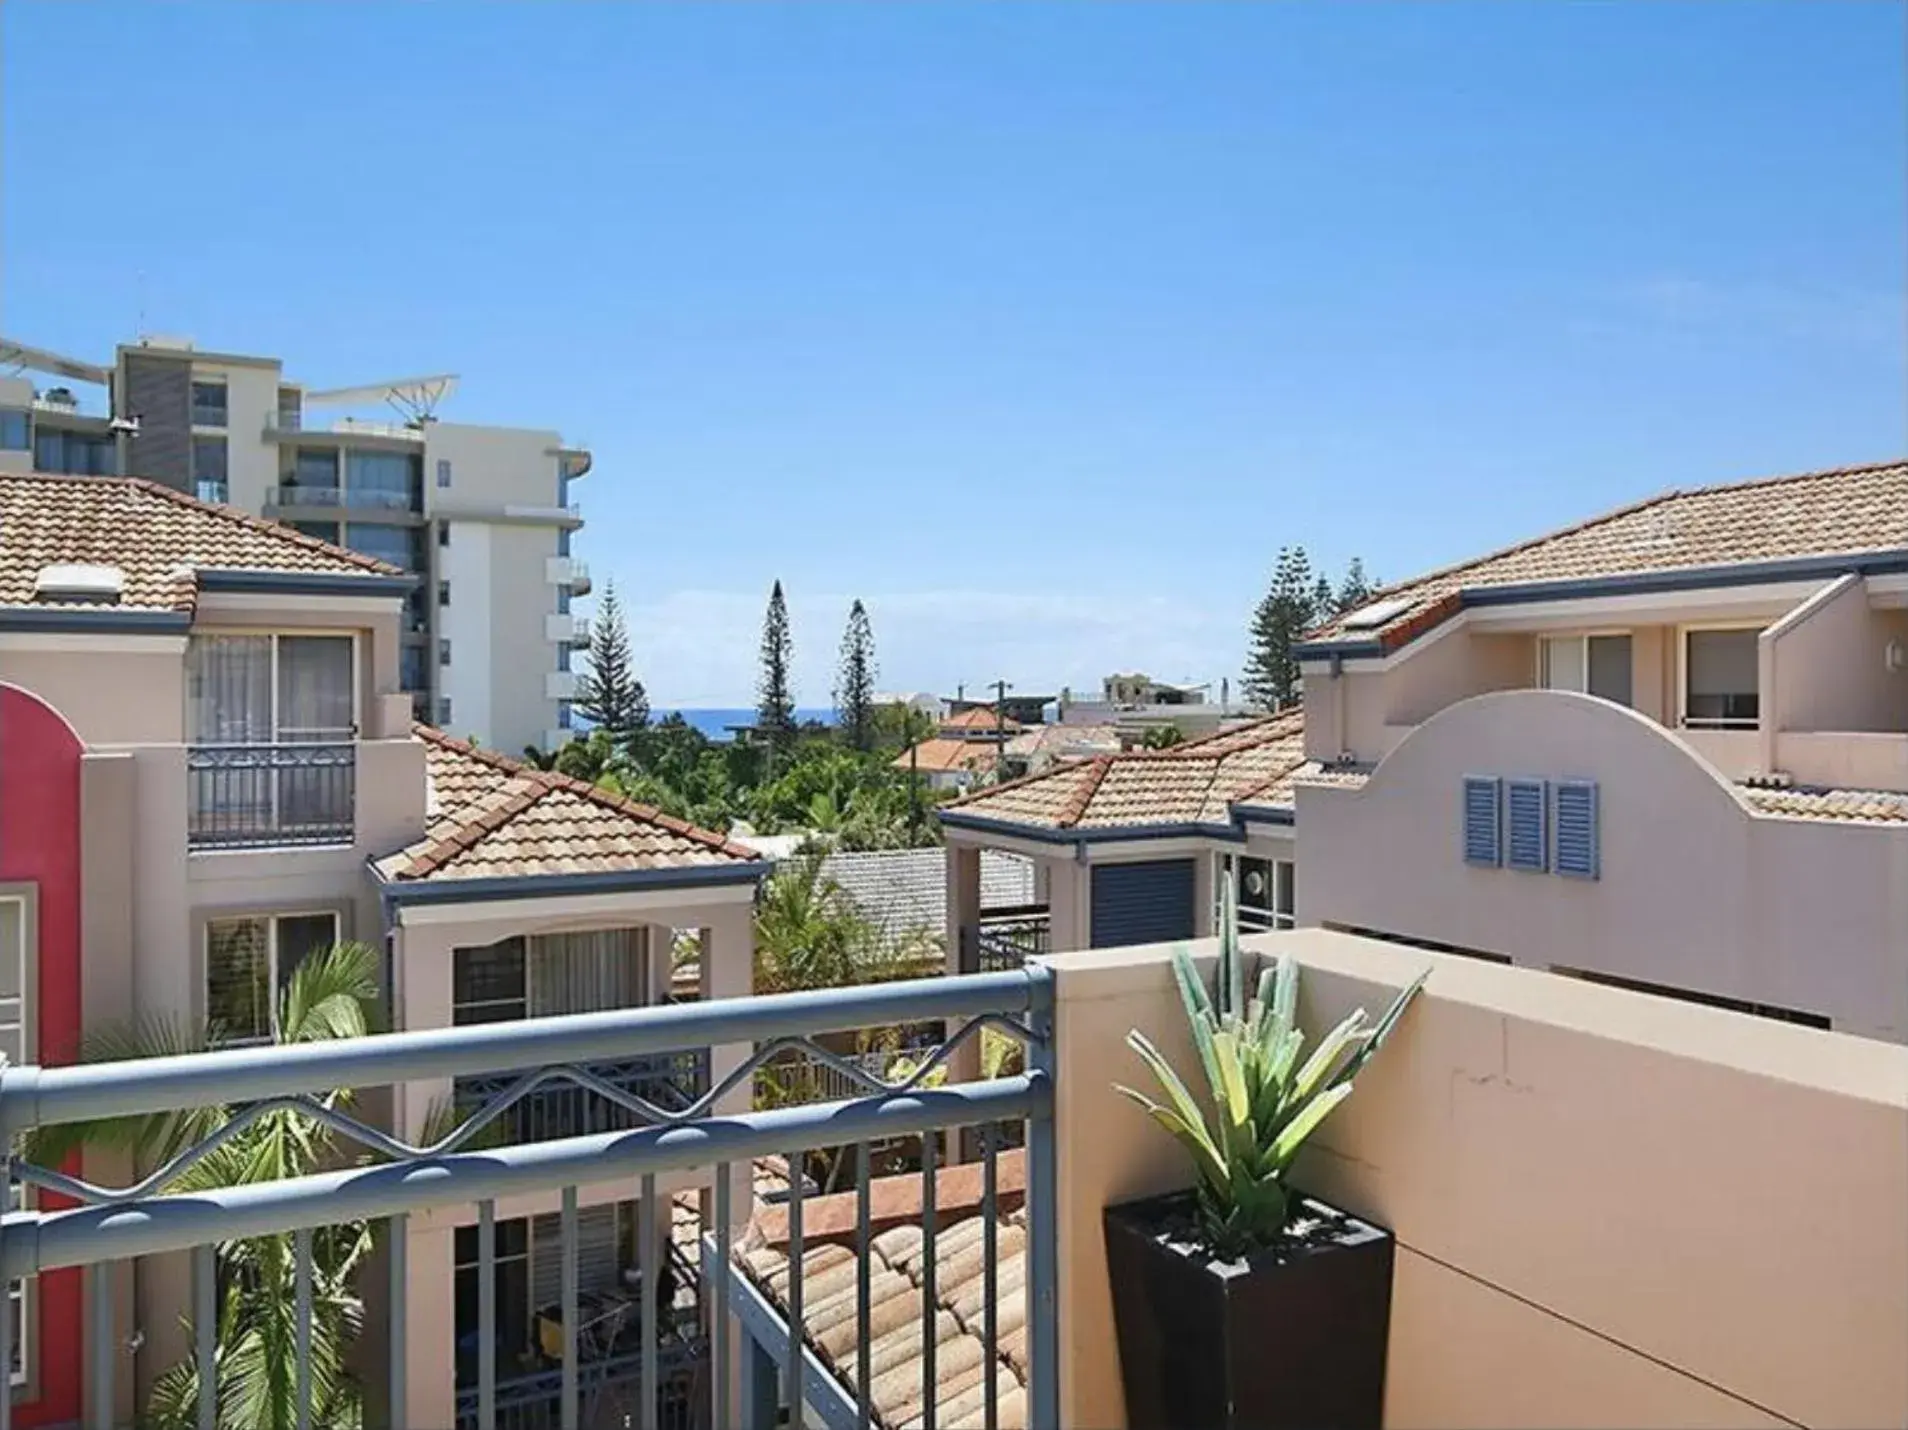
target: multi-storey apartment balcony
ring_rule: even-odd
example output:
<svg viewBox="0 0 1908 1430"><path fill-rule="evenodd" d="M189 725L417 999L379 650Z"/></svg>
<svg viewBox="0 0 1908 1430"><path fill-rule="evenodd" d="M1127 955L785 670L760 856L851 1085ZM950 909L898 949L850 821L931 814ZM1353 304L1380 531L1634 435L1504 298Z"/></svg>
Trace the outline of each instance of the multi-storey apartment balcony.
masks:
<svg viewBox="0 0 1908 1430"><path fill-rule="evenodd" d="M546 559L546 582L551 585L570 590L573 594L587 594L590 589L590 577L588 565L581 560L570 556L553 556Z"/></svg>
<svg viewBox="0 0 1908 1430"><path fill-rule="evenodd" d="M579 686L579 677L576 672L564 670L548 671L545 676L545 693L548 699L561 701L575 699Z"/></svg>
<svg viewBox="0 0 1908 1430"><path fill-rule="evenodd" d="M587 645L590 638L590 622L588 616L566 613L551 613L545 617L545 639L554 644L577 646Z"/></svg>
<svg viewBox="0 0 1908 1430"><path fill-rule="evenodd" d="M416 508L416 500L411 494L386 488L358 488L336 485L284 484L269 489L265 505L269 515L306 516L326 512L377 513L381 520L410 514L422 519Z"/></svg>
<svg viewBox="0 0 1908 1430"><path fill-rule="evenodd" d="M352 635L259 634L194 635L187 650L188 732L186 753L188 847L197 850L353 843L358 800L358 643Z"/></svg>
<svg viewBox="0 0 1908 1430"><path fill-rule="evenodd" d="M357 744L348 738L283 744L195 745L188 747L188 847L197 850L353 843L355 837Z"/></svg>
<svg viewBox="0 0 1908 1430"><path fill-rule="evenodd" d="M999 1426L1128 1425L1130 1396L1172 1358L1205 1352L1193 1325L1153 1315L1136 1338L1100 1225L1107 1209L1194 1183L1193 1160L1114 1085L1152 1086L1126 1042L1137 1027L1185 1077L1201 1077L1170 949L1153 946L1054 955L1024 970L80 1067L24 1066L0 1074L0 1121L21 1135L75 1123L260 1105L310 1109L338 1087L396 1087L530 1066L556 1082L612 1052L634 1059L699 1045L750 1045L752 1064L857 1025L942 1021L950 1040L993 1030L1022 1048L1022 1069L943 1083L930 1053L900 1089L850 1075L837 1096L782 1105L659 1112L648 1125L498 1146L466 1122L427 1146L390 1135L359 1108L326 1115L321 1168L262 1184L224 1175L199 1131L145 1184L73 1177L27 1153L0 1165L6 1184L57 1193L8 1216L0 1259L19 1311L0 1320L0 1357L43 1372L62 1365L131 1424L164 1370L205 1425L229 1419L243 1386L224 1329L272 1296L288 1311L283 1364L298 1418L325 1424L341 1375L365 1401L364 1423L418 1426ZM1247 939L1245 986L1283 957L1302 974L1296 1026L1310 1051L1351 1008L1383 1008L1408 981L1429 978L1344 1105L1315 1128L1292 1171L1314 1215L1362 1217L1385 1242L1375 1364L1340 1354L1342 1327L1298 1374L1352 1377L1374 1424L1893 1425L1908 1419L1908 1223L1906 1049L1638 992L1322 929ZM110 1298L131 1264L153 1329L141 1360L128 1357ZM335 1305L377 1306L339 1371ZM1185 948L1209 990L1216 984L1213 941ZM1766 1175L1768 1128L1783 1129L1784 1175ZM868 1156L880 1145L911 1150L898 1173ZM1301 1264L1328 1280L1333 1255L1311 1245Z"/></svg>

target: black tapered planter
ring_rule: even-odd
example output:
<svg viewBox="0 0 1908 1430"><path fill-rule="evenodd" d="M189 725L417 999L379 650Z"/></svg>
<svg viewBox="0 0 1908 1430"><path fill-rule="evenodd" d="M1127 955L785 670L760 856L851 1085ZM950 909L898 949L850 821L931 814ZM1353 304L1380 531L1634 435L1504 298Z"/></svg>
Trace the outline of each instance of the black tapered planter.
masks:
<svg viewBox="0 0 1908 1430"><path fill-rule="evenodd" d="M1220 1262L1189 1242L1195 1198L1185 1193L1106 1208L1104 1225L1129 1430L1377 1430L1381 1427L1394 1250L1391 1233L1311 1198L1294 1197L1295 1212L1318 1223L1303 1240L1238 1261Z"/></svg>

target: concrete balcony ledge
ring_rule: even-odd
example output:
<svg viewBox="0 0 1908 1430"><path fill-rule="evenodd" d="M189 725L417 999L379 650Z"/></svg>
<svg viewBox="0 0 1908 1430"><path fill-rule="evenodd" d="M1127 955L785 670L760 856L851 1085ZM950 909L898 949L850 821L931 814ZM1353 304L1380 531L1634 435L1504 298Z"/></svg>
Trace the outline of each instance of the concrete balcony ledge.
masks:
<svg viewBox="0 0 1908 1430"><path fill-rule="evenodd" d="M1908 733L1877 732L1781 731L1775 735L1776 768L1799 785L1841 789L1908 791Z"/></svg>
<svg viewBox="0 0 1908 1430"><path fill-rule="evenodd" d="M1288 954L1301 963L1300 1020L1312 1040L1356 1006L1375 1014L1422 968L1433 969L1424 994L1299 1160L1298 1185L1392 1229L1398 1240L1384 1423L1395 1426L1908 1424L1908 1169L1908 1047L1310 928L1248 938L1255 957ZM1103 1207L1190 1183L1181 1149L1112 1089L1119 1080L1145 1086L1144 1070L1122 1041L1141 1028L1184 1075L1198 1068L1170 967L1170 947L1055 954L1056 1105L1061 1227L1084 1229L1065 1241L1061 1265L1062 1423L1119 1427L1124 1419L1100 1218ZM1783 1175L1766 1170L1770 1130L1781 1128ZM1213 940L1191 945L1209 970Z"/></svg>

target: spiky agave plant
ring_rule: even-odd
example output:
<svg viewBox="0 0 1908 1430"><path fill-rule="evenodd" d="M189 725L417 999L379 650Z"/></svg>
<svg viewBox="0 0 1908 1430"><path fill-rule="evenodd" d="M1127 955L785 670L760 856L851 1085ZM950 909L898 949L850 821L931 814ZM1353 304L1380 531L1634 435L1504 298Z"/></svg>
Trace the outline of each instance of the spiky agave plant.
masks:
<svg viewBox="0 0 1908 1430"><path fill-rule="evenodd" d="M1295 1021L1299 966L1285 954L1261 973L1254 998L1246 999L1244 966L1238 944L1236 892L1229 878L1223 888L1217 999L1210 998L1186 950L1174 951L1175 975L1207 1081L1214 1115L1212 1125L1184 1082L1148 1038L1135 1029L1126 1042L1150 1068L1165 1092L1164 1104L1126 1086L1116 1087L1177 1139L1191 1153L1198 1175L1197 1198L1202 1234L1219 1256L1237 1257L1275 1244L1289 1221L1287 1173L1306 1138L1351 1093L1353 1079L1384 1042L1428 976L1428 970L1403 990L1376 1024L1360 1008L1337 1025L1301 1063L1304 1036Z"/></svg>

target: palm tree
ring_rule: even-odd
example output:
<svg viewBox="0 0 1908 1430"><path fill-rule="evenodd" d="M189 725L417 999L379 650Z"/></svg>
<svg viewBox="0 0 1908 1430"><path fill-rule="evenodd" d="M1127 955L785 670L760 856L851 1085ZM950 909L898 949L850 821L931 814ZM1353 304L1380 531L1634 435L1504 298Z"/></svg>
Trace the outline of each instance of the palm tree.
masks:
<svg viewBox="0 0 1908 1430"><path fill-rule="evenodd" d="M214 1255L220 1294L215 1339L219 1430L291 1430L298 1424L295 1353L298 1336L293 1239L289 1234L219 1244ZM319 1228L312 1234L311 1424L354 1430L363 1423L362 1388L345 1366L346 1351L363 1330L363 1304L353 1282L373 1243L368 1223ZM274 1041L296 1043L358 1037L373 1031L378 1009L377 952L362 943L342 943L303 958L281 992ZM310 1175L338 1158L329 1131L301 1112L282 1110L266 1114L182 1174L169 1190L185 1192ZM231 1108L211 1108L51 1127L36 1134L27 1154L42 1165L56 1165L82 1146L129 1151L142 1166L159 1165L212 1135L231 1120ZM217 1023L193 1028L163 1020L148 1021L91 1035L81 1049L83 1062L116 1061L214 1050L226 1041ZM198 1372L190 1358L163 1372L154 1385L146 1419L157 1430L181 1430L196 1423ZM353 1094L340 1088L318 1099L328 1110L347 1108Z"/></svg>

